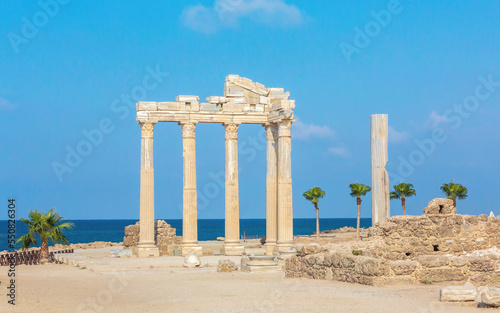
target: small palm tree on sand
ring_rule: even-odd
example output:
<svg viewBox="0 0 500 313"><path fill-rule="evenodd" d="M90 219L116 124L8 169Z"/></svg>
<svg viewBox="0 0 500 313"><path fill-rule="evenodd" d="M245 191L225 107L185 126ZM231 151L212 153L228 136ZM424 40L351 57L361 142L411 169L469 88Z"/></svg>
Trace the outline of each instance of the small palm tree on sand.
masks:
<svg viewBox="0 0 500 313"><path fill-rule="evenodd" d="M64 235L62 230L74 228L74 224L68 222L60 223L64 218L60 217L58 213L54 213L54 209L50 209L47 214L36 210L29 210L28 219L21 218L20 220L25 223L28 229L28 233L20 237L16 243L20 243L23 250L28 248L33 245L38 245L37 238L39 236L41 243L39 264L44 264L51 261L49 258L49 251L48 242L57 243L68 244L68 241Z"/></svg>
<svg viewBox="0 0 500 313"><path fill-rule="evenodd" d="M401 199L404 214L406 217L406 198L416 195L416 192L412 184L402 183L398 184L400 185L393 185L394 191L390 192L390 199Z"/></svg>
<svg viewBox="0 0 500 313"><path fill-rule="evenodd" d="M319 199L324 197L326 193L319 187L314 187L303 193L303 197L304 196L306 200L308 200L312 202L316 210L316 234L318 241L320 236L319 219L319 209L318 205Z"/></svg>
<svg viewBox="0 0 500 313"><path fill-rule="evenodd" d="M468 194L468 189L463 186L464 185L454 183L453 179L449 184L443 184L440 188L446 195L448 199L452 199L454 203L456 209L456 205L457 199L461 199L459 200L465 199L468 197L467 192Z"/></svg>
<svg viewBox="0 0 500 313"><path fill-rule="evenodd" d="M362 201L361 197L366 195L367 193L371 191L371 187L365 185L360 183L349 184L351 191L350 195L358 200L357 201L358 210L357 219L357 240L360 240L360 209Z"/></svg>

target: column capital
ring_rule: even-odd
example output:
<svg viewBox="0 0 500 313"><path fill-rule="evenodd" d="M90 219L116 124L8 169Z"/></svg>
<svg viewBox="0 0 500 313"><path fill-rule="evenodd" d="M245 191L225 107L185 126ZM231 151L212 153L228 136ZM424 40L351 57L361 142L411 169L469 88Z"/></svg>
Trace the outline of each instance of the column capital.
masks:
<svg viewBox="0 0 500 313"><path fill-rule="evenodd" d="M278 131L278 136L281 137L291 137L291 127L293 120L282 120L278 125L279 130Z"/></svg>
<svg viewBox="0 0 500 313"><path fill-rule="evenodd" d="M141 136L143 137L141 138L153 138L153 135L155 123L153 122L140 122L139 124L141 128L142 132Z"/></svg>
<svg viewBox="0 0 500 313"><path fill-rule="evenodd" d="M239 124L235 123L224 123L223 125L225 128L225 139L228 140L237 140L237 133L239 126Z"/></svg>
<svg viewBox="0 0 500 313"><path fill-rule="evenodd" d="M195 130L197 123L198 122L193 121L189 121L187 122L179 122L178 124L182 126L182 132L183 138L195 138Z"/></svg>
<svg viewBox="0 0 500 313"><path fill-rule="evenodd" d="M273 123L271 124L263 124L264 128L265 126L266 133L266 137L267 141L274 141L277 139L278 135L278 125Z"/></svg>

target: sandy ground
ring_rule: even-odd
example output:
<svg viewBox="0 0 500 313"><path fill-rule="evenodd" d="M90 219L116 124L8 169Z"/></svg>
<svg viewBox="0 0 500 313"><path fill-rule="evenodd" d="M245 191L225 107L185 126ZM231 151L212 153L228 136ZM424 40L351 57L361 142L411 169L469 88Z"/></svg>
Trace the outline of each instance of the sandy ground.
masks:
<svg viewBox="0 0 500 313"><path fill-rule="evenodd" d="M327 281L300 279L285 279L283 273L273 273L263 274L236 272L228 273L217 273L214 266L222 256L202 257L202 267L195 269L183 269L183 257L164 257L152 259L122 258L109 258L109 250L78 250L74 257L92 258L92 263L85 269L71 265L55 264L40 266L17 266L17 303L15 307L8 304L6 295L7 267L0 267L0 277L2 292L0 299L0 312L183 312L415 312L419 313L470 312L479 311L473 305L445 304L438 302L440 286L413 285L382 288ZM239 257L231 257L238 263Z"/></svg>

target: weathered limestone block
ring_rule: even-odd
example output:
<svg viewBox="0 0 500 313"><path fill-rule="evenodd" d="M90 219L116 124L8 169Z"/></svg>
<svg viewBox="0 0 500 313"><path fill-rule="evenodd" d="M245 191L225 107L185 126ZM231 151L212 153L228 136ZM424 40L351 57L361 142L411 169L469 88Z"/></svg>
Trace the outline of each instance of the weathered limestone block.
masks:
<svg viewBox="0 0 500 313"><path fill-rule="evenodd" d="M468 263L467 259L464 257L460 257L454 256L449 258L450 264L451 266L458 267L462 267L467 265Z"/></svg>
<svg viewBox="0 0 500 313"><path fill-rule="evenodd" d="M190 254L186 256L184 260L184 267L191 268L199 267L201 264L200 258L195 254Z"/></svg>
<svg viewBox="0 0 500 313"><path fill-rule="evenodd" d="M410 275L414 273L418 265L418 262L412 261L391 261L390 263L392 271L393 271L395 275Z"/></svg>
<svg viewBox="0 0 500 313"><path fill-rule="evenodd" d="M200 111L205 111L218 112L222 111L222 104L218 105L219 104L205 103L201 103L200 106Z"/></svg>
<svg viewBox="0 0 500 313"><path fill-rule="evenodd" d="M313 254L329 251L328 250L326 247L321 246L317 244L310 244L312 245L297 246L297 253L299 256L303 256Z"/></svg>
<svg viewBox="0 0 500 313"><path fill-rule="evenodd" d="M160 111L178 111L180 110L180 106L179 102L157 102L157 110Z"/></svg>
<svg viewBox="0 0 500 313"><path fill-rule="evenodd" d="M355 272L361 274L365 276L385 276L389 275L390 271L390 266L387 261L381 259L377 259L369 257L359 256L354 256L355 259L353 260Z"/></svg>
<svg viewBox="0 0 500 313"><path fill-rule="evenodd" d="M416 258L416 261L420 263L423 267L429 268L433 268L445 266L449 264L449 260L448 257L441 255L423 255Z"/></svg>
<svg viewBox="0 0 500 313"><path fill-rule="evenodd" d="M487 257L471 256L472 257L468 257L469 265L470 270L476 272L491 272L495 270L495 263L492 259Z"/></svg>
<svg viewBox="0 0 500 313"><path fill-rule="evenodd" d="M237 265L232 261L228 259L224 260L219 260L218 263L217 272L230 272L237 271L238 269Z"/></svg>
<svg viewBox="0 0 500 313"><path fill-rule="evenodd" d="M155 241L156 245L159 249L160 255L173 255L174 251L172 250L177 247L182 241L182 237L176 236L176 229L172 227L163 220L155 220ZM125 227L125 234L123 242L124 249L130 248L134 249L137 245L139 241L140 228L140 224L138 221L136 224Z"/></svg>
<svg viewBox="0 0 500 313"><path fill-rule="evenodd" d="M429 202L427 208L424 209L424 214L456 214L456 209L453 205L453 200L450 199L438 198Z"/></svg>
<svg viewBox="0 0 500 313"><path fill-rule="evenodd" d="M441 268L428 268L420 270L416 272L416 278L420 281L429 281L434 283L443 282L460 282L468 280L468 276L460 269L445 267Z"/></svg>
<svg viewBox="0 0 500 313"><path fill-rule="evenodd" d="M454 302L458 301L462 302L469 301L474 301L477 295L477 291L475 287L469 282L462 286L449 286L441 288L440 293L440 302Z"/></svg>
<svg viewBox="0 0 500 313"><path fill-rule="evenodd" d="M228 98L219 96L211 96L206 98L206 101L211 104L221 104L226 103L228 102Z"/></svg>
<svg viewBox="0 0 500 313"><path fill-rule="evenodd" d="M295 107L295 101L293 100L285 100L279 99L281 100L274 101L272 104L272 110L277 110L294 109Z"/></svg>
<svg viewBox="0 0 500 313"><path fill-rule="evenodd" d="M488 288L490 289L484 291L481 296L481 299L482 303L489 307L497 308L500 307L500 288Z"/></svg>
<svg viewBox="0 0 500 313"><path fill-rule="evenodd" d="M155 102L149 102L141 101L136 104L136 110L139 111L157 111L157 103Z"/></svg>
<svg viewBox="0 0 500 313"><path fill-rule="evenodd" d="M198 96L188 95L180 95L176 97L176 101L179 102L195 103L199 103L199 98Z"/></svg>
<svg viewBox="0 0 500 313"><path fill-rule="evenodd" d="M283 88L268 88L269 92L268 97L272 99L281 99L288 100L290 94L289 92L285 92Z"/></svg>

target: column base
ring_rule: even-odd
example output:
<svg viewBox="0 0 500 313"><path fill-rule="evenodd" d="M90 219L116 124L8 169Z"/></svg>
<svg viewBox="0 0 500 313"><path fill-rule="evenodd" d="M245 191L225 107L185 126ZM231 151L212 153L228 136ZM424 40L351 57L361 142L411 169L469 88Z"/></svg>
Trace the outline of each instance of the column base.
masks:
<svg viewBox="0 0 500 313"><path fill-rule="evenodd" d="M274 255L274 248L276 247L276 243L275 242L273 243L268 243L270 244L266 243L265 245L266 251L266 255Z"/></svg>
<svg viewBox="0 0 500 313"><path fill-rule="evenodd" d="M140 258L157 257L159 257L159 249L155 246L139 246L134 250L136 251L136 255Z"/></svg>
<svg viewBox="0 0 500 313"><path fill-rule="evenodd" d="M274 255L279 255L280 253L280 251L288 251L290 250L292 245L293 245L293 242L286 242L284 243L279 243L274 247L273 252Z"/></svg>
<svg viewBox="0 0 500 313"><path fill-rule="evenodd" d="M232 256L241 256L245 252L245 248L240 244L224 244L224 245L221 250L221 255Z"/></svg>
<svg viewBox="0 0 500 313"><path fill-rule="evenodd" d="M181 245L180 250L182 256L186 256L190 254L195 254L199 256L203 256L203 250L201 246L197 245Z"/></svg>

